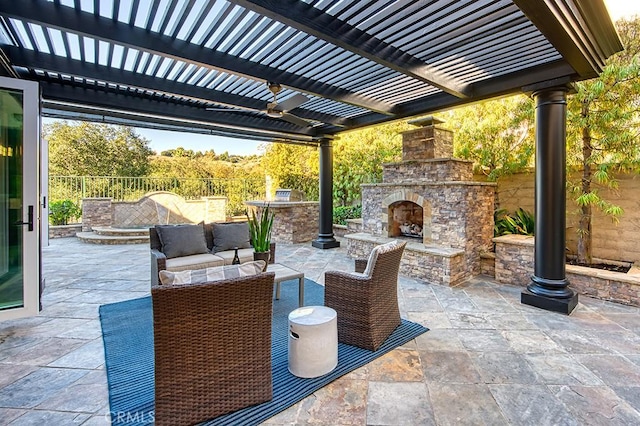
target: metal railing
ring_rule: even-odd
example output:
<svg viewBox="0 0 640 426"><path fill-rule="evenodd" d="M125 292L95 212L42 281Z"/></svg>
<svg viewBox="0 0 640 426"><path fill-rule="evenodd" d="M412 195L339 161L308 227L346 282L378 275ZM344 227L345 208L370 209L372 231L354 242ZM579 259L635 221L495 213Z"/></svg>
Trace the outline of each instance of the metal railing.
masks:
<svg viewBox="0 0 640 426"><path fill-rule="evenodd" d="M157 191L169 191L188 199L197 199L208 196L224 196L228 198L227 213L233 215L244 211L244 200L265 199L265 181L260 179L182 178L91 176L49 176L49 198L50 202L68 199L80 206L82 198L111 198L115 201L133 201L137 200L147 193Z"/></svg>

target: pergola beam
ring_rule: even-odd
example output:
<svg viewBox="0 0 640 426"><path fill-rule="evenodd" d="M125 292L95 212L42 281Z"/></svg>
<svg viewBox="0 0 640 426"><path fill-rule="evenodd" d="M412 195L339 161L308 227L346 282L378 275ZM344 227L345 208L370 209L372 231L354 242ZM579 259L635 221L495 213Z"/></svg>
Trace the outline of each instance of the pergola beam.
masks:
<svg viewBox="0 0 640 426"><path fill-rule="evenodd" d="M0 11L3 15L91 38L95 38L164 57L167 57L187 63L260 81L274 81L294 90L388 115L393 115L395 106L366 97L342 88L309 79L303 76L267 66L191 43L143 29L114 20L58 4L31 0L3 2Z"/></svg>
<svg viewBox="0 0 640 426"><path fill-rule="evenodd" d="M38 69L45 71L75 76L83 78L139 88L183 97L202 102L211 102L231 107L236 106L243 108L260 111L265 108L267 102L230 93L198 86L160 78L88 62L79 61L63 57L5 45L4 50L14 66ZM318 121L340 127L348 126L351 124L349 119L313 111L298 107L295 111L295 115L304 118Z"/></svg>
<svg viewBox="0 0 640 426"><path fill-rule="evenodd" d="M261 0L228 0L233 3L260 14L281 22L291 27L311 35L415 79L429 84L440 89L445 92L459 98L467 98L473 95L468 85L455 81L419 59L375 37L312 6L300 1L284 0L275 1Z"/></svg>
<svg viewBox="0 0 640 426"><path fill-rule="evenodd" d="M106 110L102 113L111 115L120 112L120 117L139 116L147 116L151 119L155 118L168 117L175 121L182 121L191 125L198 123L225 131L240 137L254 135L276 139L281 138L308 141L318 137L315 130L310 128L299 130L293 130L293 125L280 120L271 120L259 117L242 117L243 121L240 125L237 116L234 112L216 112L215 123L212 119L212 112L188 105L170 102L166 99L143 96L139 93L130 96L124 91L112 88L98 86L91 88L76 85L70 82L64 85L56 82L48 82L41 79L40 84L44 99L52 101L58 101L61 105L59 109L65 109L64 104L89 105L94 114L100 114L100 110ZM79 111L77 107L68 107L72 111Z"/></svg>
<svg viewBox="0 0 640 426"><path fill-rule="evenodd" d="M526 86L543 81L567 79L575 75L574 69L563 60L554 62L503 76L498 80L489 80L472 84L472 89L474 93L474 101L481 101L500 96L516 93ZM428 111L432 113L445 110L466 104L464 100L445 93L441 93L417 99L408 103L402 104L402 114L398 114L398 118L404 118L418 115ZM388 120L376 114L367 114L353 119L356 128L382 123Z"/></svg>

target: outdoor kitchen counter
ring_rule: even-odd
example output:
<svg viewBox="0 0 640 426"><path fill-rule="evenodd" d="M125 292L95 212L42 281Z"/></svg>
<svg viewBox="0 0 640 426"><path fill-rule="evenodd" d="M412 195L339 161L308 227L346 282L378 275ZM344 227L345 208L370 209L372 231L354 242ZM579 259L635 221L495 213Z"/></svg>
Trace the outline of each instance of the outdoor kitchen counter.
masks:
<svg viewBox="0 0 640 426"><path fill-rule="evenodd" d="M318 223L319 215L319 203L315 201L267 201L258 200L254 201L246 201L245 203L251 211L261 212L264 207L268 205L270 209L274 214L274 220L272 232L272 242L293 243L298 243L311 241L317 237L319 227Z"/></svg>

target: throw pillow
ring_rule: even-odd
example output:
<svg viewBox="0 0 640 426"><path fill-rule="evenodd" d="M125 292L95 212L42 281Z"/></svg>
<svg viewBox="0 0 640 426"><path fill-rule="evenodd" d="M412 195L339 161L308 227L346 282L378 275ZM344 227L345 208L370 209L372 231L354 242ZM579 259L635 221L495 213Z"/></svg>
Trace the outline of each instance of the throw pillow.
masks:
<svg viewBox="0 0 640 426"><path fill-rule="evenodd" d="M162 285L174 285L202 283L220 280L245 277L259 274L263 269L265 265L265 261L259 260L237 265L231 265L207 268L206 269L179 271L174 272L164 270L159 272L160 281Z"/></svg>
<svg viewBox="0 0 640 426"><path fill-rule="evenodd" d="M396 240L380 245L376 246L371 252L368 260L367 265L363 273L364 276L370 277L373 271L378 255L392 250L396 248L398 244L398 240Z"/></svg>
<svg viewBox="0 0 640 426"><path fill-rule="evenodd" d="M251 248L248 222L239 222L235 223L213 223L213 253L234 249L235 247L242 248Z"/></svg>
<svg viewBox="0 0 640 426"><path fill-rule="evenodd" d="M208 253L205 239L204 230L202 225L194 225L188 224L186 225L156 225L156 229L162 246L162 251L167 258L172 258L198 254Z"/></svg>

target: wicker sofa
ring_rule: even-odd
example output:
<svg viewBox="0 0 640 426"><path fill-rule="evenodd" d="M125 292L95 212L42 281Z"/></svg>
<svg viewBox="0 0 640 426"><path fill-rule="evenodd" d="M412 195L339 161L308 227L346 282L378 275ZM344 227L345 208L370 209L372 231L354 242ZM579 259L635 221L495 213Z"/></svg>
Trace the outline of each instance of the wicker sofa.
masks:
<svg viewBox="0 0 640 426"><path fill-rule="evenodd" d="M202 223L195 225L157 226L149 228L151 264L151 285L158 285L159 271L166 270L175 272L187 270L202 269L218 266L229 265L233 262L235 252L234 247L239 247L238 254L241 263L254 260L253 255L254 251L248 240L248 227L247 222L230 222L228 223ZM175 243L170 253L163 241L160 234L169 230L176 232L192 232L194 226L201 226L203 230L204 245L201 244L200 249L188 250L175 250ZM269 263L275 263L275 243L271 243ZM228 240L229 236L239 232L244 236L237 241ZM186 238L185 245L194 245L194 238ZM245 228L246 225L246 241L243 245ZM226 238L226 242L221 241L222 236ZM176 255L180 253L188 254Z"/></svg>

